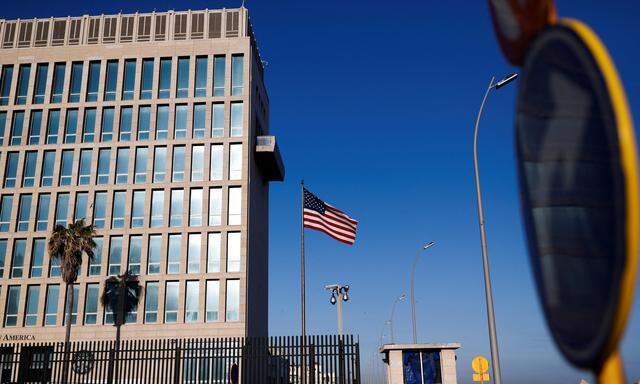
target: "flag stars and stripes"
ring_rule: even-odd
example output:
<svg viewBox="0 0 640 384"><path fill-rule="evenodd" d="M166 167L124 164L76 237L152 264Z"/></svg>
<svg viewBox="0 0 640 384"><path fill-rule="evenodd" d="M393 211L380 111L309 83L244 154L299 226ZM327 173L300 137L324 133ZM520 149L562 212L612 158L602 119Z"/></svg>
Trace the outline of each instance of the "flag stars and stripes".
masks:
<svg viewBox="0 0 640 384"><path fill-rule="evenodd" d="M345 244L353 245L355 241L358 222L350 217L342 211L326 203L305 188L304 193L303 222L304 227L320 231Z"/></svg>

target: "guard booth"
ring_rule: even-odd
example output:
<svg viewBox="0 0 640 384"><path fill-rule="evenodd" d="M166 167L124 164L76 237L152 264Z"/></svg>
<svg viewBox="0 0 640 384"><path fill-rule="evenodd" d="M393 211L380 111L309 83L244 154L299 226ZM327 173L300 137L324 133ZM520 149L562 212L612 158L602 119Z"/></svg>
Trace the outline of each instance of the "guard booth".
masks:
<svg viewBox="0 0 640 384"><path fill-rule="evenodd" d="M387 368L387 384L457 384L456 361L456 349L460 348L460 343L425 343L421 344L385 344L379 349Z"/></svg>

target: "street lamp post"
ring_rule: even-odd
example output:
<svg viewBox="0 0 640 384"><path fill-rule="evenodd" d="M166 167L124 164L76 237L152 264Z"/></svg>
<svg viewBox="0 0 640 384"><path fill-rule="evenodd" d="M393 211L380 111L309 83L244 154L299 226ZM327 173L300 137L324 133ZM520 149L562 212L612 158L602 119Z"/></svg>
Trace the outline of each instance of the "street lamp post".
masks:
<svg viewBox="0 0 640 384"><path fill-rule="evenodd" d="M501 384L501 374L497 338L491 284L489 263L487 253L486 235L480 183L478 161L477 151L478 131L479 123L487 97L492 89L498 89L506 85L516 79L518 75L514 73L505 77L496 83L494 83L495 77L492 77L488 87L485 93L475 122L474 133L473 149L475 181L477 196L478 217L480 230L483 265L484 280L488 322L492 363L492 368L495 384Z"/></svg>
<svg viewBox="0 0 640 384"><path fill-rule="evenodd" d="M338 328L339 336L341 339L343 335L343 328L342 307L343 301L348 301L349 299L348 293L350 288L348 284L343 286L337 284L333 284L325 286L325 289L331 291L331 295L330 302L333 306L337 304Z"/></svg>
<svg viewBox="0 0 640 384"><path fill-rule="evenodd" d="M435 241L431 241L431 242L424 244L418 252L414 260L411 273L410 284L411 303L412 317L412 321L413 343L416 344L417 342L416 317L415 301L414 288L414 276L416 267L419 257L423 251L435 245Z"/></svg>
<svg viewBox="0 0 640 384"><path fill-rule="evenodd" d="M396 298L393 304L389 321L391 342L393 344L395 343L394 338L394 332L393 321L396 305L398 302L403 301L406 299L406 294L403 293L402 295Z"/></svg>

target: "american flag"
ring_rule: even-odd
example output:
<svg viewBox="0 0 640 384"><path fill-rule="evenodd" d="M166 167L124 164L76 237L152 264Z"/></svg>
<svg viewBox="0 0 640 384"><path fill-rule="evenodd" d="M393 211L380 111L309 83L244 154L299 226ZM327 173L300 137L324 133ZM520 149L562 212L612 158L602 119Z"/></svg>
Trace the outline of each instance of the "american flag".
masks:
<svg viewBox="0 0 640 384"><path fill-rule="evenodd" d="M355 241L357 225L359 223L340 210L326 203L310 192L305 187L304 192L303 224L305 228L317 230L323 232L337 240L349 245L353 245Z"/></svg>

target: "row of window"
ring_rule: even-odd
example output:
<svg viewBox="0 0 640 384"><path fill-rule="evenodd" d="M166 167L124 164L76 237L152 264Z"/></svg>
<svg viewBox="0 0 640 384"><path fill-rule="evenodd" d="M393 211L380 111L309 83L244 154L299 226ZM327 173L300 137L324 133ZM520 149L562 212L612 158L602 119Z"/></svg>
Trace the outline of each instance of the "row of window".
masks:
<svg viewBox="0 0 640 384"><path fill-rule="evenodd" d="M165 236L159 234L120 236L111 236L107 238L108 248L104 247L105 237L95 237L96 247L94 257L88 261L86 276L103 276L106 266L106 275L118 275L122 273L122 266L126 265L127 270L135 275L176 274L220 273L221 267L222 241L226 244L226 262L225 269L227 273L241 272L241 232L229 232L225 234L218 232L206 233L206 244L202 233L176 234L169 234ZM11 255L7 255L8 239L0 239L0 278L4 277L5 259L11 259L7 278L39 278L45 275L46 238L36 238L32 240L30 252L27 248L27 239L14 239ZM48 277L60 277L61 270L58 259L48 258ZM181 260L186 260L186 268L181 270ZM186 250L186 257L183 257L183 245ZM105 260L104 251L108 251ZM206 245L206 253L202 251ZM146 255L146 259L141 256Z"/></svg>
<svg viewBox="0 0 640 384"><path fill-rule="evenodd" d="M138 107L137 125L133 122L133 106L124 106L119 108L107 107L101 109L91 108L84 109L82 124L79 124L79 109L69 109L65 110L64 132L61 131L61 111L57 109L48 110L47 121L43 122L43 110L31 110L26 137L24 139L25 111L13 111L9 135L7 144L13 146L21 145L56 144L62 143L69 144L76 143L111 142L115 139L121 142L150 140L187 139L188 133L189 105L178 104L173 107L174 123L170 125L169 120L172 107L168 105L158 105L155 109L155 131L151 131L152 112L153 108L147 105ZM193 104L190 138L206 138L206 126L207 104ZM211 138L224 137L225 103L213 103L211 107ZM230 110L229 137L243 137L243 102L232 102ZM0 112L0 145L5 145L4 138L8 119L7 112ZM115 127L116 111L119 111L119 124ZM44 125L46 130L42 131Z"/></svg>
<svg viewBox="0 0 640 384"><path fill-rule="evenodd" d="M43 308L39 308L40 296L43 285L28 285L24 305L23 318L21 324L18 319L22 286L16 285L7 286L7 294L3 327L28 326L53 326L62 325L66 322L59 322L59 310L66 308L66 296L63 303L60 302L60 292L61 288L59 284L48 284ZM144 288L144 315L143 322L147 324L163 323L167 324L179 322L180 286L180 281L147 281ZM184 311L182 319L183 323L212 322L219 322L220 280L192 281L184 281ZM74 300L71 317L72 326L77 324L78 303L83 302L83 325L114 324L114 314L106 307L103 313L102 323L98 317L99 311L100 283L89 283L85 285L84 299L80 295L80 284L74 284ZM240 281L236 279L226 279L225 322L239 321ZM164 317L159 316L159 305L161 285L164 285ZM137 308L127 316L126 323L137 323ZM199 301L202 289L205 295L204 320L202 317ZM38 318L40 313L44 314L39 322Z"/></svg>
<svg viewBox="0 0 640 384"><path fill-rule="evenodd" d="M89 149L79 149L79 161L73 161L78 151L72 149L60 151L60 160L56 162L56 150L44 150L39 161L37 151L26 151L20 162L20 152L9 152L6 159L3 188L13 188L18 187L19 166L22 162L22 188L35 187L38 179L40 187L56 186L55 180L57 179L57 186L123 184L143 184L149 182L156 183L194 181L205 181L205 175L208 174L207 181L219 181L223 179L223 144L214 144L210 146L200 145L190 146L190 170L187 169L186 157L189 150L187 146L174 146L138 147L134 149L128 147L115 149L101 148L96 151ZM242 179L242 144L230 144L228 158L228 180L238 180ZM205 164L209 164L209 172L205 172ZM171 163L167 163L168 156L171 156ZM57 178L55 173L57 163L58 167ZM97 164L93 159L97 154ZM151 172L149 181L147 171ZM131 162L133 170L129 170ZM41 162L41 168L36 166ZM133 177L129 174L133 171ZM205 160L208 155L209 161Z"/></svg>
<svg viewBox="0 0 640 384"><path fill-rule="evenodd" d="M96 61L89 61L87 65L81 61L69 63L61 62L55 63L19 64L14 103L18 105L26 105L29 99L34 104L44 104L49 93L49 103L61 103L65 101L69 103L105 101L116 101L119 94L121 100L134 100L136 96L136 82L139 90L138 97L142 100L154 99L154 88L158 99L197 97L206 97L209 60L209 56L196 56L195 61L195 71L194 88L190 91L191 57L177 57L177 67L171 57L164 57L157 60L153 58L143 58L139 64L136 59ZM225 96L225 78L226 56L222 55L213 55L212 96ZM244 66L244 55L235 53L231 58L231 96L242 96L244 84L243 76ZM0 105L9 105L14 73L14 64L2 65L0 76ZM35 65L35 77L32 96L29 93L29 81ZM171 83L173 67L176 67L175 84ZM136 79L137 65L141 65L140 78ZM124 66L121 79L118 79L120 65ZM51 66L54 70L49 83L48 73ZM82 88L85 76L87 79L85 89ZM123 85L118 89L119 80ZM153 76L157 68L157 77ZM101 76L102 70L106 72Z"/></svg>
<svg viewBox="0 0 640 384"><path fill-rule="evenodd" d="M66 226L69 221L70 208L73 208L73 220L86 219L91 220L96 229L150 228L177 227L187 226L196 227L205 225L214 226L222 226L222 217L223 195L221 186L209 188L192 188L185 193L185 189L150 190L151 199L148 205L149 193L145 190L122 191L79 192L74 192L75 202L71 200L72 194L67 192L58 192L55 197L54 218L54 225ZM14 231L47 231L49 227L49 220L52 202L52 193L40 193L35 202L33 194L20 194ZM242 186L227 187L227 225L240 225L242 221ZM14 195L6 194L0 197L0 232L9 232L13 209ZM208 190L208 222L206 219L204 202ZM165 212L165 196L169 198L167 223ZM31 212L35 210L35 222L31 216ZM185 204L188 204L188 212L185 212ZM110 224L106 219L110 217ZM93 200L89 201L92 194ZM182 217L188 213L188 217Z"/></svg>

